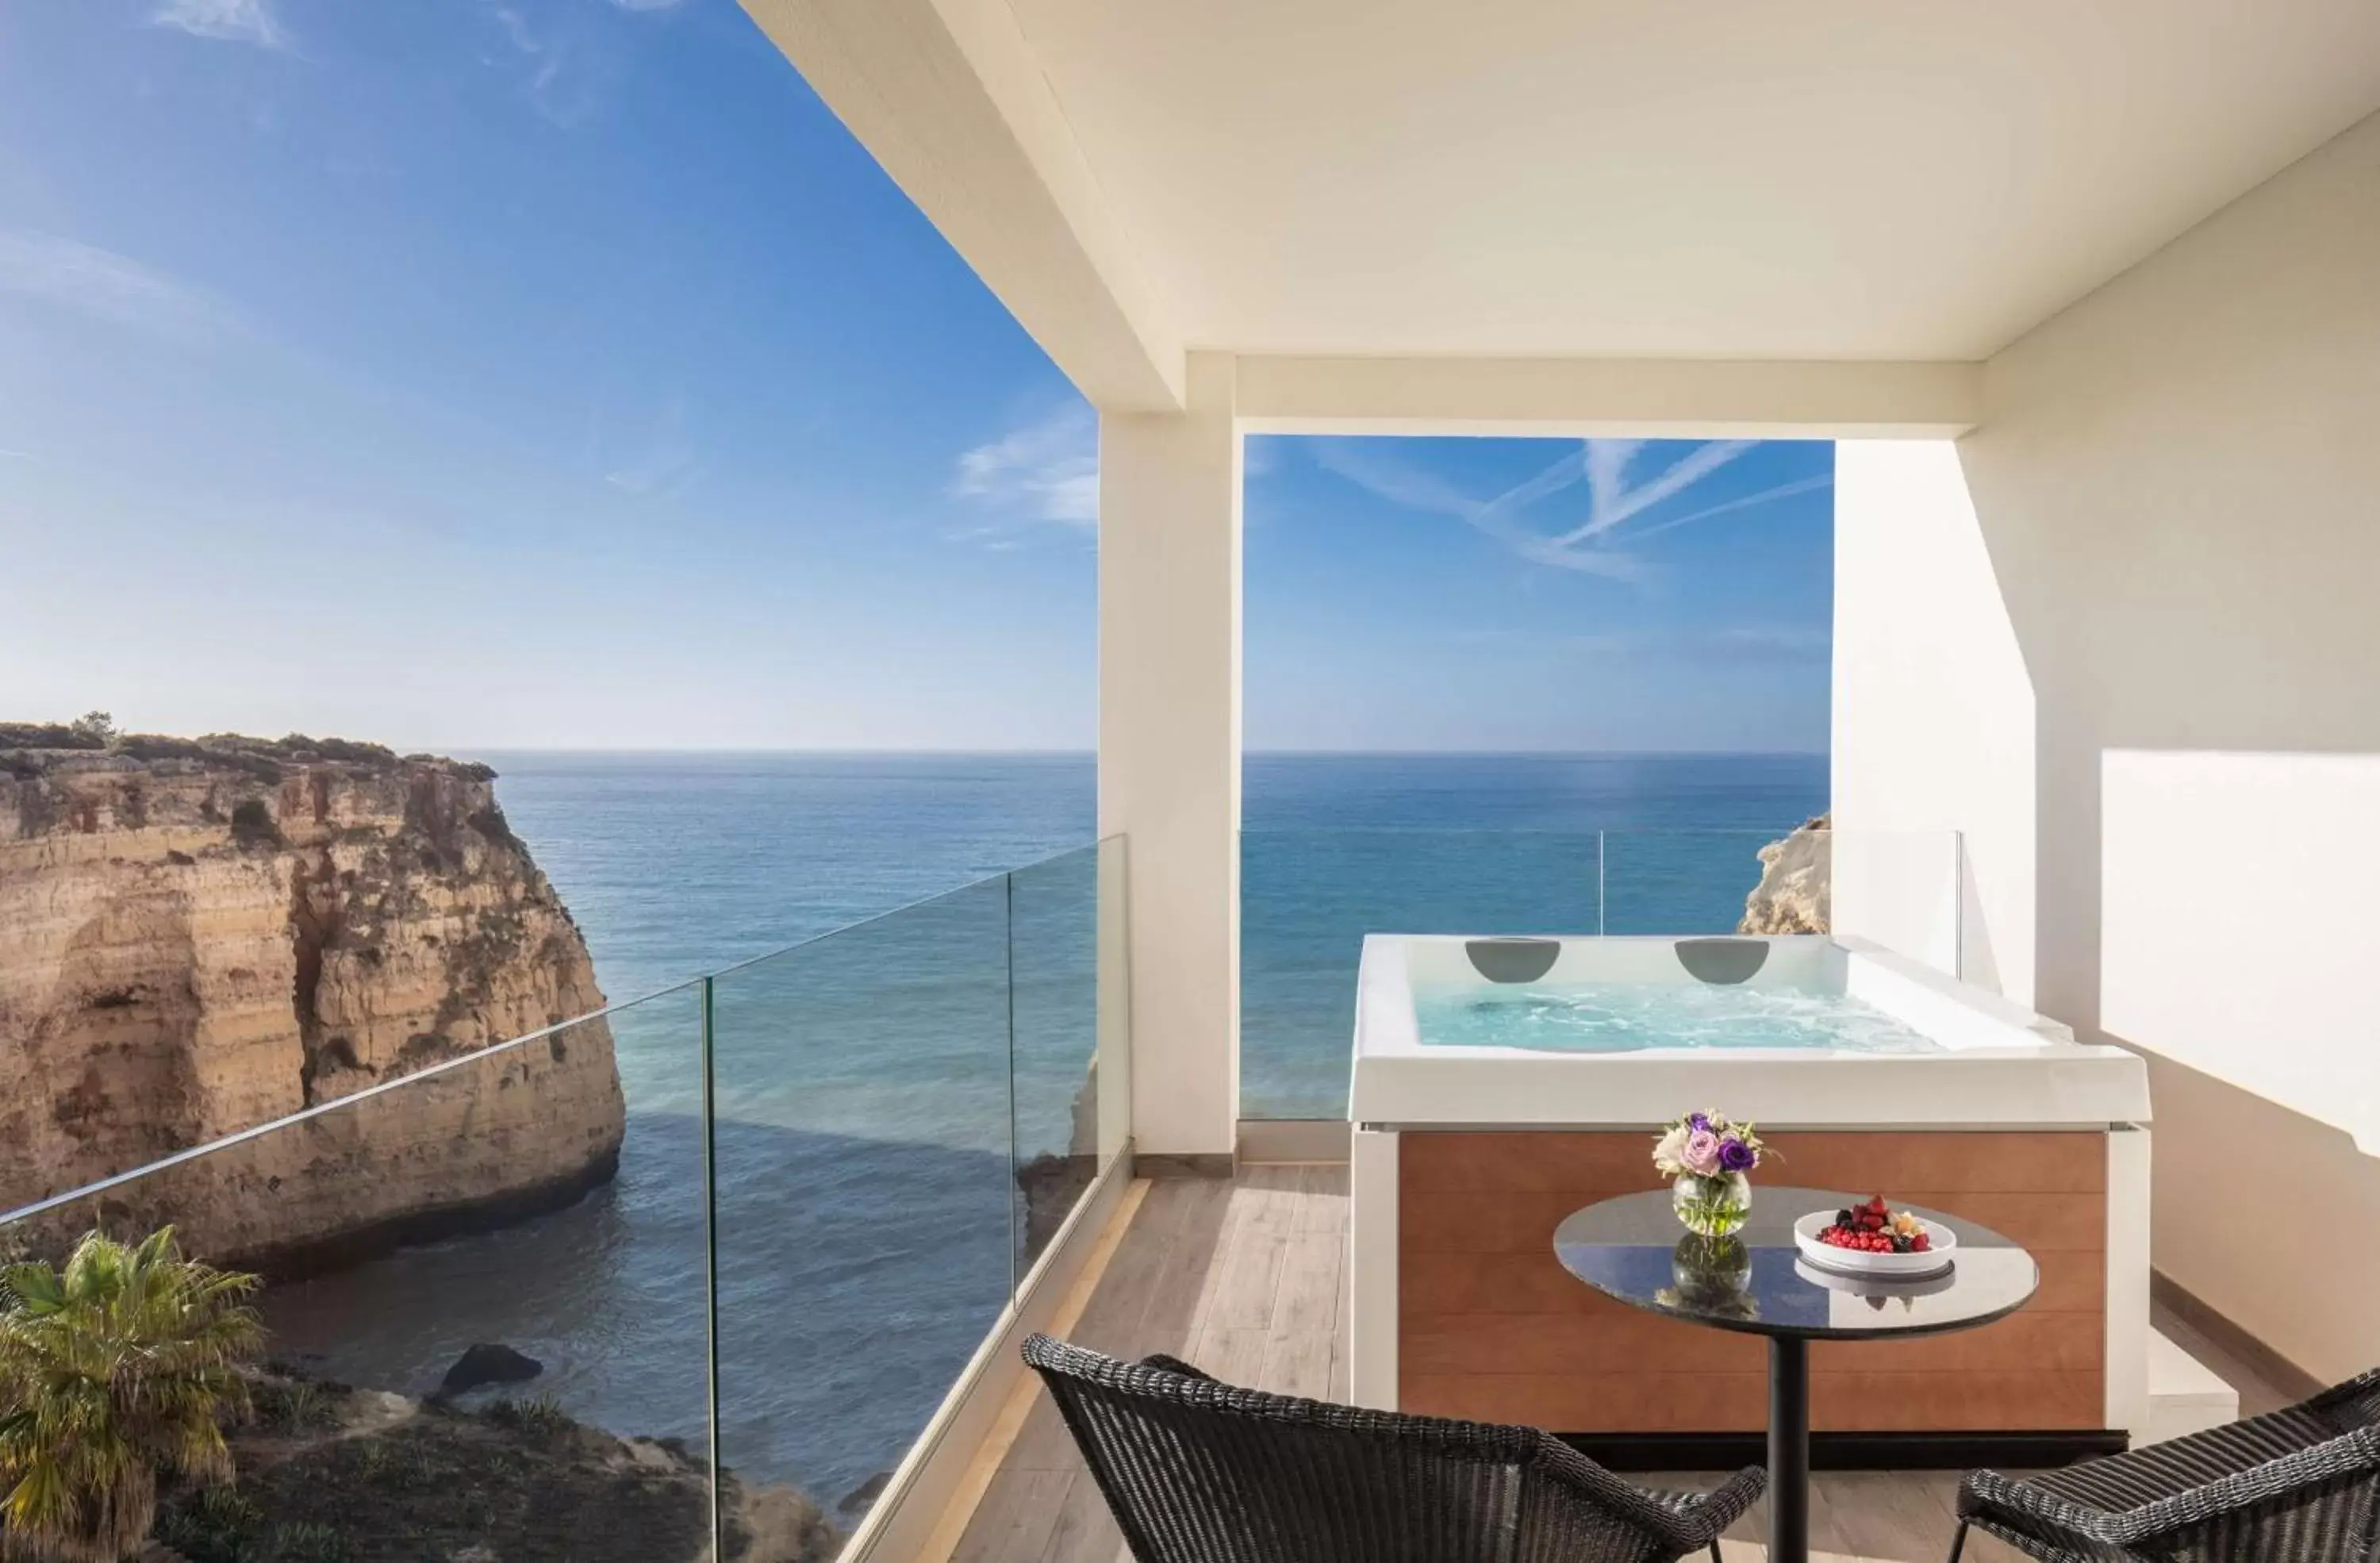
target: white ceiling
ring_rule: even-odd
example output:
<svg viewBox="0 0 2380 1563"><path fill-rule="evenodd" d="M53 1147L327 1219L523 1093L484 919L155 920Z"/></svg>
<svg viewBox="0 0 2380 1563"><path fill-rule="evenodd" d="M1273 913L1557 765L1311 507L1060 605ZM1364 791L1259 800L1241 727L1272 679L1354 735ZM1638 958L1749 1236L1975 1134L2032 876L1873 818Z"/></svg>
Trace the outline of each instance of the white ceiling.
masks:
<svg viewBox="0 0 2380 1563"><path fill-rule="evenodd" d="M1182 341L1236 352L1969 359L1984 357L2380 105L2380 0L1009 0L1017 26L1140 279Z"/></svg>

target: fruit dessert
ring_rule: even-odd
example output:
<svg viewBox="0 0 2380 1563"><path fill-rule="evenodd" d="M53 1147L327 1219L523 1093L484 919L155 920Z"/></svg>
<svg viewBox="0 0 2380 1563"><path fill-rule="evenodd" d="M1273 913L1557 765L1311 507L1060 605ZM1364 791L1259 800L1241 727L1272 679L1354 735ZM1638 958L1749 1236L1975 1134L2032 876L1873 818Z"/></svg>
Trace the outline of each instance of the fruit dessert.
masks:
<svg viewBox="0 0 2380 1563"><path fill-rule="evenodd" d="M1819 1242L1851 1251L1883 1254L1929 1253L1932 1244L1924 1223L1908 1211L1891 1212L1880 1194L1864 1203L1837 1211L1834 1223L1816 1233Z"/></svg>

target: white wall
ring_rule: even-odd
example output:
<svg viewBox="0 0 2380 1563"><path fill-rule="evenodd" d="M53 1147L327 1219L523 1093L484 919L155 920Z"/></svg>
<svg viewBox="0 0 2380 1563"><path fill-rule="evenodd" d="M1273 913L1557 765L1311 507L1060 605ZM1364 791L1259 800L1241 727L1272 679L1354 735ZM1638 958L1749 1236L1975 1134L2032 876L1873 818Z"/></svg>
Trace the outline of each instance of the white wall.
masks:
<svg viewBox="0 0 2380 1563"><path fill-rule="evenodd" d="M2046 1012L2150 1054L2158 1128L2155 1258L2160 1268L2312 1371L2327 1377L2380 1363L2380 1247L2362 1240L2380 1200L2380 1162L2343 1148L2370 1127L2366 1081L2380 1041L2380 1007L2340 995L2341 979L2368 987L2380 964L2373 836L2380 819L2380 118L2362 124L2019 341L1986 365L1985 420L1958 453L2036 699L2035 1001ZM2308 1249L2305 1226L2327 1207L2355 1214L2353 1242Z"/></svg>
<svg viewBox="0 0 2380 1563"><path fill-rule="evenodd" d="M1101 413L1100 440L1099 831L1126 834L1134 1134L1143 1155L1227 1156L1234 1150L1238 1112L1241 473L1230 359L1198 354L1191 360L1188 410L1179 414Z"/></svg>
<svg viewBox="0 0 2380 1563"><path fill-rule="evenodd" d="M2367 1153L2380 1153L2380 1020L2374 1015L2380 939L2371 915L2380 867L2380 755L2224 754L2110 749L2102 754L2101 1025L2153 1046L2160 1055L2345 1132ZM2208 974L2185 983L2176 973Z"/></svg>
<svg viewBox="0 0 2380 1563"><path fill-rule="evenodd" d="M2029 1004L2033 1000L2034 696L1952 443L1946 442L1843 441L1837 445L1835 624L1831 789L1835 828L1834 926L1937 964L1961 964L1966 979ZM1953 876L1949 834L1963 833L1964 861ZM1963 941L1951 963L1933 951L1951 936ZM1964 907L1942 908L1943 897L1963 891Z"/></svg>

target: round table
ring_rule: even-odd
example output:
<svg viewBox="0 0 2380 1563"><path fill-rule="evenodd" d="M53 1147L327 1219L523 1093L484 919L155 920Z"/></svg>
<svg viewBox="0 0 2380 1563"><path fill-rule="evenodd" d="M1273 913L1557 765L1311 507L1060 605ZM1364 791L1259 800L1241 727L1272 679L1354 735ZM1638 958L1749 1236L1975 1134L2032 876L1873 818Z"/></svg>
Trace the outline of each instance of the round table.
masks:
<svg viewBox="0 0 2380 1563"><path fill-rule="evenodd" d="M1806 1563L1808 1557L1808 1344L1811 1340L1900 1339L1985 1326L2022 1307L2038 1287L2039 1268L2022 1247L1977 1223L1912 1206L1922 1220L1954 1231L1958 1244L1949 1269L1932 1277L1899 1281L1851 1277L1816 1266L1801 1255L1791 1230L1796 1219L1814 1211L1834 1212L1865 1199L1836 1191L1755 1184L1749 1221L1733 1239L1707 1240L1688 1235L1676 1218L1668 1188L1610 1199L1575 1211L1556 1229L1553 1244L1562 1266L1589 1286L1632 1306L1706 1327L1767 1337L1770 1344L1768 1450L1771 1563Z"/></svg>

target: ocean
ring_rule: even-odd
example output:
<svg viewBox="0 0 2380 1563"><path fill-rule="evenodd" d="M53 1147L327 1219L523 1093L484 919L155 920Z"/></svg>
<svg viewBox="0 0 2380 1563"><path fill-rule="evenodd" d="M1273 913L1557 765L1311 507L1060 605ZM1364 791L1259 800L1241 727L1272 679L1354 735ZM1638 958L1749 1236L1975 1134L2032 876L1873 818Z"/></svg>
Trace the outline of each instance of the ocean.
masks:
<svg viewBox="0 0 2380 1563"><path fill-rule="evenodd" d="M706 1418L705 1271L719 1274L722 1463L752 1478L795 1483L832 1507L895 1463L998 1313L1016 1276L1011 1146L1062 1152L1089 1040L1095 776L1090 756L496 754L499 801L577 920L613 1001L657 993L610 1020L630 1113L618 1179L569 1209L504 1229L409 1248L334 1275L275 1286L265 1302L280 1355L350 1382L421 1395L469 1343L504 1341L545 1364L526 1390L620 1434L701 1439ZM1247 1116L1335 1116L1342 1109L1355 955L1363 931L1724 931L1757 878L1756 847L1828 806L1824 756L1257 756L1245 762L1243 853L1243 1077ZM697 974L737 965L716 985L720 1247L705 1251Z"/></svg>

